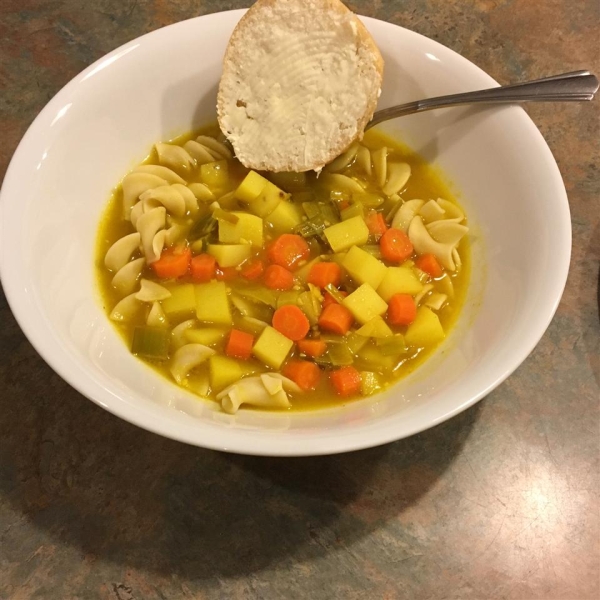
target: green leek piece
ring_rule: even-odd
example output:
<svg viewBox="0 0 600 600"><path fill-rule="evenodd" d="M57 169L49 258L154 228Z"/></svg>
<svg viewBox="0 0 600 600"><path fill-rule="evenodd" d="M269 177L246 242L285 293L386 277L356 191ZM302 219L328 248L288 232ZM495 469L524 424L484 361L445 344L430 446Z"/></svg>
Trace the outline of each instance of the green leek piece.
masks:
<svg viewBox="0 0 600 600"><path fill-rule="evenodd" d="M299 206L283 199L272 212L265 219L266 223L271 226L271 227L275 233L287 233L294 230L294 229L302 224L303 212Z"/></svg>
<svg viewBox="0 0 600 600"><path fill-rule="evenodd" d="M254 302L245 298L235 292L231 297L232 303L242 316L249 317L263 321L270 322L273 315L273 309L268 305L261 303Z"/></svg>
<svg viewBox="0 0 600 600"><path fill-rule="evenodd" d="M412 269L403 266L401 267L388 267L386 274L377 288L377 293L388 303L393 295L400 293L414 295L418 294L423 288L423 284L419 280L416 274Z"/></svg>
<svg viewBox="0 0 600 600"><path fill-rule="evenodd" d="M375 346L369 343L360 350L357 356L355 363L358 368L380 372L391 372L396 366L397 362L393 356L386 356Z"/></svg>
<svg viewBox="0 0 600 600"><path fill-rule="evenodd" d="M172 295L161 302L163 310L168 317L181 316L191 315L196 309L196 300L194 284L182 284L168 288Z"/></svg>
<svg viewBox="0 0 600 600"><path fill-rule="evenodd" d="M327 291L338 304L339 304L343 303L344 297L336 287L331 284L327 284L325 287L325 291Z"/></svg>
<svg viewBox="0 0 600 600"><path fill-rule="evenodd" d="M346 343L333 343L328 345L328 354L332 364L335 366L345 366L353 364L353 354L348 347Z"/></svg>
<svg viewBox="0 0 600 600"><path fill-rule="evenodd" d="M215 207L212 211L213 217L221 223L226 223L231 225L235 225L239 221L239 217L235 214L231 212L224 210L219 207Z"/></svg>
<svg viewBox="0 0 600 600"><path fill-rule="evenodd" d="M351 194L345 191L336 190L332 190L330 193L330 199L335 202L348 202L351 198Z"/></svg>
<svg viewBox="0 0 600 600"><path fill-rule="evenodd" d="M362 204L366 208L376 208L380 206L384 203L385 199L381 195L373 193L366 192L362 193L352 193L352 201Z"/></svg>
<svg viewBox="0 0 600 600"><path fill-rule="evenodd" d="M244 202L249 203L256 199L261 193L269 181L256 172L251 170L237 188L234 193L235 197Z"/></svg>
<svg viewBox="0 0 600 600"><path fill-rule="evenodd" d="M268 366L274 369L279 370L289 354L293 346L293 342L271 326L267 326L262 332L253 347L253 355Z"/></svg>
<svg viewBox="0 0 600 600"><path fill-rule="evenodd" d="M348 249L355 245L362 245L367 242L369 235L369 230L363 218L357 216L341 222L325 229L324 234L333 251L337 253Z"/></svg>
<svg viewBox="0 0 600 600"><path fill-rule="evenodd" d="M252 246L249 244L209 244L207 250L208 254L212 255L216 260L219 266L223 268L239 266L252 255Z"/></svg>
<svg viewBox="0 0 600 600"><path fill-rule="evenodd" d="M298 306L298 302L300 294L300 292L296 290L291 290L287 291L284 291L280 293L277 299L277 308L287 305L293 305Z"/></svg>
<svg viewBox="0 0 600 600"><path fill-rule="evenodd" d="M259 248L263 248L263 221L260 217L244 212L231 212L226 214L236 218L236 222L228 222L225 220L219 220L219 242L226 244L250 244L255 247Z"/></svg>
<svg viewBox="0 0 600 600"><path fill-rule="evenodd" d="M203 216L198 219L194 224L191 229L189 234L190 238L195 240L204 238L212 233L217 228L218 222L213 216L211 211L211 213Z"/></svg>
<svg viewBox="0 0 600 600"><path fill-rule="evenodd" d="M218 392L241 379L254 371L251 366L240 361L227 357L216 354L208 359L209 363L210 385L213 392Z"/></svg>
<svg viewBox="0 0 600 600"><path fill-rule="evenodd" d="M277 173L270 173L269 176L272 182L277 186L283 190L290 193L301 192L306 188L307 182L307 176L305 172L296 173L294 172L281 172Z"/></svg>
<svg viewBox="0 0 600 600"><path fill-rule="evenodd" d="M361 392L363 396L370 396L381 390L383 386L377 373L370 371L361 371Z"/></svg>
<svg viewBox="0 0 600 600"><path fill-rule="evenodd" d="M229 181L228 164L226 160L222 160L203 164L200 168L200 178L202 182L208 186L211 190L216 188L223 189L227 187Z"/></svg>
<svg viewBox="0 0 600 600"><path fill-rule="evenodd" d="M408 345L414 347L421 347L436 344L444 339L445 333L437 315L432 310L427 307L420 307L417 312L416 318L409 327L405 335L405 340Z"/></svg>
<svg viewBox="0 0 600 600"><path fill-rule="evenodd" d="M160 360L167 360L170 341L170 331L161 327L139 326L134 328L131 351L135 355L146 358Z"/></svg>
<svg viewBox="0 0 600 600"><path fill-rule="evenodd" d="M221 328L207 327L209 328L195 329L188 329L182 334L188 343L196 343L208 346L212 346L223 340L228 330Z"/></svg>
<svg viewBox="0 0 600 600"><path fill-rule="evenodd" d="M341 210L340 215L342 222L349 219L358 216L364 219L365 215L365 210L363 205L355 202L351 204L345 209Z"/></svg>
<svg viewBox="0 0 600 600"><path fill-rule="evenodd" d="M381 249L379 245L380 244L365 244L362 248L363 250L372 256L378 259L382 259Z"/></svg>
<svg viewBox="0 0 600 600"><path fill-rule="evenodd" d="M297 304L308 318L310 324L314 326L318 324L319 317L321 313L321 304L315 296L306 290L299 295Z"/></svg>
<svg viewBox="0 0 600 600"><path fill-rule="evenodd" d="M376 344L378 348L384 356L392 356L397 357L406 353L408 349L404 337L400 334L396 334L391 336L377 339Z"/></svg>
<svg viewBox="0 0 600 600"><path fill-rule="evenodd" d="M251 333L254 335L259 335L268 325L268 323L252 317L243 317L238 323L239 328L243 330Z"/></svg>
<svg viewBox="0 0 600 600"><path fill-rule="evenodd" d="M277 308L277 293L274 291L262 286L253 286L251 287L237 288L236 293L245 298L252 301L252 302L265 304L273 308Z"/></svg>
<svg viewBox="0 0 600 600"><path fill-rule="evenodd" d="M195 285L196 297L196 315L198 320L202 322L231 326L232 322L232 317L225 282L219 281L213 281L206 283Z"/></svg>
<svg viewBox="0 0 600 600"><path fill-rule="evenodd" d="M347 346L351 352L355 355L368 343L369 339L370 338L360 335L356 332L352 332L345 336Z"/></svg>
<svg viewBox="0 0 600 600"><path fill-rule="evenodd" d="M343 305L350 310L354 317L359 323L364 324L377 316L380 316L386 312L388 307L386 303L369 284L364 284L344 299Z"/></svg>
<svg viewBox="0 0 600 600"><path fill-rule="evenodd" d="M342 263L343 266L354 281L360 284L368 283L373 289L377 289L387 273L387 268L383 263L361 248L357 246L353 246L348 251Z"/></svg>
<svg viewBox="0 0 600 600"><path fill-rule="evenodd" d="M381 316L376 316L358 329L356 333L363 337L382 338L393 336L393 332Z"/></svg>

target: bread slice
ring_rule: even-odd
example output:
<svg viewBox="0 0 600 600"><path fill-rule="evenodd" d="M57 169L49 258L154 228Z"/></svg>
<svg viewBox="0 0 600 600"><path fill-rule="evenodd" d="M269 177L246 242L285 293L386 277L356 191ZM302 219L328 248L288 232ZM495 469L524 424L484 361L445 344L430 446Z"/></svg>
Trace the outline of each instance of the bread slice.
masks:
<svg viewBox="0 0 600 600"><path fill-rule="evenodd" d="M235 28L226 51L218 95L217 108L220 127L232 144L238 159L248 168L277 172L318 170L342 152L356 139L362 137L366 125L373 115L381 89L383 66L383 59L374 41L360 20L340 0L258 0L248 11Z"/></svg>

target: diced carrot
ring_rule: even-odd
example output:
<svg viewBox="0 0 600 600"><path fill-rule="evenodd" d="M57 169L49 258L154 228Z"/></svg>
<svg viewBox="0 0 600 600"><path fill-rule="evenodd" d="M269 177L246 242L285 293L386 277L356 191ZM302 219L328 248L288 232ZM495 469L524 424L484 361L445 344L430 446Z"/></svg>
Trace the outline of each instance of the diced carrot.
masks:
<svg viewBox="0 0 600 600"><path fill-rule="evenodd" d="M241 270L241 275L246 279L252 281L257 279L261 277L264 271L264 265L263 261L257 258L251 260L244 265Z"/></svg>
<svg viewBox="0 0 600 600"><path fill-rule="evenodd" d="M302 360L291 360L284 366L283 375L295 382L302 390L307 391L314 390L318 384L321 373L319 367L313 362Z"/></svg>
<svg viewBox="0 0 600 600"><path fill-rule="evenodd" d="M268 257L271 263L284 267L289 270L293 270L297 267L299 262L308 258L310 254L310 250L308 244L301 236L294 234L281 234L270 246L268 252Z"/></svg>
<svg viewBox="0 0 600 600"><path fill-rule="evenodd" d="M288 290L292 288L294 283L294 279L293 275L290 271L279 265L269 265L265 270L263 280L266 286L271 289L284 290Z"/></svg>
<svg viewBox="0 0 600 600"><path fill-rule="evenodd" d="M216 266L216 259L211 255L205 253L193 257L191 260L191 275L194 280L198 282L208 282L215 276Z"/></svg>
<svg viewBox="0 0 600 600"><path fill-rule="evenodd" d="M401 263L410 257L413 251L413 246L408 237L401 229L390 228L384 233L380 240L380 247L383 258L390 262Z"/></svg>
<svg viewBox="0 0 600 600"><path fill-rule="evenodd" d="M307 280L308 282L321 288L325 288L328 284L332 284L334 286L339 286L341 279L341 268L337 263L331 262L321 262L313 265L310 270Z"/></svg>
<svg viewBox="0 0 600 600"><path fill-rule="evenodd" d="M232 329L229 335L225 351L226 355L230 357L246 360L251 357L254 338L251 334L236 329Z"/></svg>
<svg viewBox="0 0 600 600"><path fill-rule="evenodd" d="M350 202L347 200L343 200L338 203L338 208L340 211L345 209L349 207L350 206Z"/></svg>
<svg viewBox="0 0 600 600"><path fill-rule="evenodd" d="M319 326L323 329L330 332L342 335L348 331L352 325L354 319L351 313L346 307L336 303L337 304L331 304L325 308L322 312L318 322Z"/></svg>
<svg viewBox="0 0 600 600"><path fill-rule="evenodd" d="M370 233L378 239L388 230L388 227L383 214L375 211L371 211L366 218L366 223Z"/></svg>
<svg viewBox="0 0 600 600"><path fill-rule="evenodd" d="M412 296L408 294L394 294L388 304L387 322L393 325L400 326L409 325L415 320L417 312L416 304Z"/></svg>
<svg viewBox="0 0 600 600"><path fill-rule="evenodd" d="M234 279L238 276L238 272L235 267L218 267L216 271L216 279L219 281L230 281Z"/></svg>
<svg viewBox="0 0 600 600"><path fill-rule="evenodd" d="M160 258L151 265L154 271L159 278L166 279L176 278L185 275L189 270L191 259L191 251L189 247L181 248L174 247L163 250Z"/></svg>
<svg viewBox="0 0 600 600"><path fill-rule="evenodd" d="M327 348L327 344L323 340L317 339L306 339L297 341L297 345L300 352L312 358L318 357L324 354Z"/></svg>
<svg viewBox="0 0 600 600"><path fill-rule="evenodd" d="M443 273L442 267L436 257L432 254L425 254L418 257L415 262L416 267L428 274L434 278L440 277Z"/></svg>
<svg viewBox="0 0 600 600"><path fill-rule="evenodd" d="M338 304L338 302L327 292L323 293L324 299L322 303L322 308L324 308L332 304ZM347 292L338 290L339 294L345 297L348 295Z"/></svg>
<svg viewBox="0 0 600 600"><path fill-rule="evenodd" d="M293 341L297 341L306 337L310 329L310 324L307 317L301 309L294 305L284 305L276 310L273 315L272 322L273 327L289 339Z"/></svg>
<svg viewBox="0 0 600 600"><path fill-rule="evenodd" d="M359 371L353 366L345 366L332 372L331 371L330 379L334 387L337 394L341 396L347 396L358 393L361 388L361 376Z"/></svg>

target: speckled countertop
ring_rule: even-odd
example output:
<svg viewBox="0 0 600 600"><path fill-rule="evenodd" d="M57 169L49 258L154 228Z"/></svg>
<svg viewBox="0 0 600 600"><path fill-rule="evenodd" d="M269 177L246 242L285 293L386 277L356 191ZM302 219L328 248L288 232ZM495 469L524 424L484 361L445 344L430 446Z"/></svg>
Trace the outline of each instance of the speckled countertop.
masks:
<svg viewBox="0 0 600 600"><path fill-rule="evenodd" d="M560 166L570 199L573 227L573 260L566 290L554 321L534 352L511 378L479 404L449 422L413 438L368 451L333 457L285 460L236 457L193 448L149 434L108 414L67 386L36 354L14 321L3 294L0 299L0 599L105 599L110 600L221 599L490 599L591 600L600 597L599 455L600 451L600 333L598 309L598 272L600 255L599 102L594 105L535 105L528 109L547 140ZM73 75L116 46L153 29L201 14L245 6L246 2L220 0L0 0L0 178L21 136L40 109ZM584 68L600 71L598 32L600 5L597 0L376 0L349 3L357 12L397 23L433 38L466 56L502 83Z"/></svg>

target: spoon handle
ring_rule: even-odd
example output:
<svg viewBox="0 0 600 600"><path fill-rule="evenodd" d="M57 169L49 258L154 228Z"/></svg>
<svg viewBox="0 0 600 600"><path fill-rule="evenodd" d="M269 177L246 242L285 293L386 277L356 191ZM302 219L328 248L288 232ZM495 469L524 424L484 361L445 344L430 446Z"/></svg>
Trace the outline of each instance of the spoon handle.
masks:
<svg viewBox="0 0 600 600"><path fill-rule="evenodd" d="M386 120L415 113L436 109L476 103L517 103L535 101L587 101L592 100L599 86L598 79L588 71L582 70L544 78L532 81L470 92L437 97L417 101L392 107L375 112L373 118L364 129L368 129Z"/></svg>

